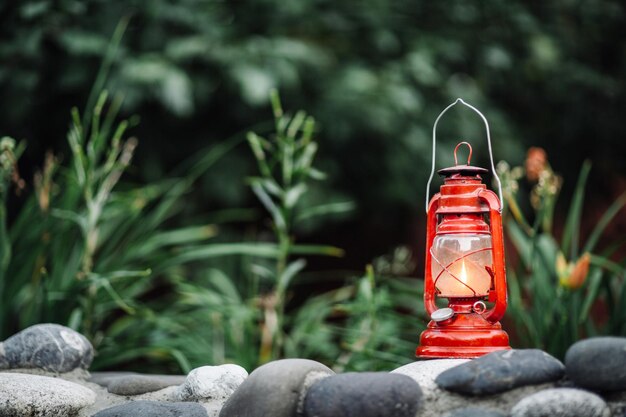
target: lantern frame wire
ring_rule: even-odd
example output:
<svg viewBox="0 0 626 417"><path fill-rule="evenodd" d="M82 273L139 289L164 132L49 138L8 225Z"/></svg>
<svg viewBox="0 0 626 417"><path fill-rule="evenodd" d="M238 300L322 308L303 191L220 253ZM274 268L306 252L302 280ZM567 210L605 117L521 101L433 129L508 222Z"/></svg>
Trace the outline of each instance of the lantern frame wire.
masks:
<svg viewBox="0 0 626 417"><path fill-rule="evenodd" d="M493 156L489 124L484 115L476 108L462 99L458 98L454 102L447 106L437 117L433 126L432 139L432 166L431 171L427 185L425 201L425 211L428 212L429 202L430 201L429 194L430 187L434 174L436 166L436 131L438 123L442 116L451 108L457 104L462 104L469 108L479 115L485 124L490 161L492 173L497 183L500 202L499 212L501 213L504 204L501 181L496 172Z"/></svg>

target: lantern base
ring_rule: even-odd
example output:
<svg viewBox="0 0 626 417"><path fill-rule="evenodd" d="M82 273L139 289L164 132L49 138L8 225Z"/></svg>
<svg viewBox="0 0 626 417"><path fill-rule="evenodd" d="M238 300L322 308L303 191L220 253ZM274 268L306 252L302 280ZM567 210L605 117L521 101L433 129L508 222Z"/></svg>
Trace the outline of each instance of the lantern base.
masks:
<svg viewBox="0 0 626 417"><path fill-rule="evenodd" d="M420 344L416 350L416 357L424 359L447 358L476 358L495 351L510 349L508 334L503 330L499 322L490 323L477 313L463 313L456 315L450 319L443 322L430 322L427 329L420 335Z"/></svg>

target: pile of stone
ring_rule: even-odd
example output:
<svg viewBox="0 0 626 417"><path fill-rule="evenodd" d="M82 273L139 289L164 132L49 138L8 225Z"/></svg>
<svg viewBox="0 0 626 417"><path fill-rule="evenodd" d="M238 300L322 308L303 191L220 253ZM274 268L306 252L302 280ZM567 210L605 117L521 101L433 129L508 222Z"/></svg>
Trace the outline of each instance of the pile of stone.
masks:
<svg viewBox="0 0 626 417"><path fill-rule="evenodd" d="M0 343L0 416L133 417L337 417L429 417L433 416L460 417L541 417L545 416L626 417L626 338L606 337L583 340L571 346L563 363L542 351L534 349L499 351L474 360L448 359L413 362L391 372L335 373L323 364L305 359L284 359L263 365L250 374L238 365L204 366L193 370L187 375L152 375L123 372L88 373L94 352L88 340L71 329L53 324L42 324L27 329Z"/></svg>

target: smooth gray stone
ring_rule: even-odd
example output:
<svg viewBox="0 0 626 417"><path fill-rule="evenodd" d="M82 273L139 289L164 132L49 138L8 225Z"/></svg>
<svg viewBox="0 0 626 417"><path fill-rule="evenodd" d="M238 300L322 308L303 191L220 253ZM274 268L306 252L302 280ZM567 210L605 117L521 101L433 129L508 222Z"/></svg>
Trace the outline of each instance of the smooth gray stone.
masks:
<svg viewBox="0 0 626 417"><path fill-rule="evenodd" d="M386 417L392 415L396 417L414 417L420 405L422 394L420 387L413 379L405 375L379 372L371 372L367 373L345 373L324 378L312 385L307 394L304 403L304 417Z"/></svg>
<svg viewBox="0 0 626 417"><path fill-rule="evenodd" d="M506 414L500 412L496 410L488 409L478 407L468 406L470 407L460 408L456 409L444 415L444 417L507 417Z"/></svg>
<svg viewBox="0 0 626 417"><path fill-rule="evenodd" d="M18 373L0 373L0 417L26 417L35 416L58 417L72 417L77 415L80 410L93 404L96 398L95 393L91 390L75 383L61 379L44 376Z"/></svg>
<svg viewBox="0 0 626 417"><path fill-rule="evenodd" d="M391 372L407 375L419 384L423 394L423 404L417 416L422 417L441 417L450 412L470 406L490 410L496 410L507 415L511 408L522 399L536 392L549 388L553 388L554 383L549 383L519 387L503 393L479 397L470 397L442 389L435 382L436 378L445 371L461 364L471 362L466 359L435 359L431 360L417 361L401 367Z"/></svg>
<svg viewBox="0 0 626 417"><path fill-rule="evenodd" d="M538 392L523 399L512 408L511 413L511 417L610 417L611 413L609 408L603 399L596 395L587 391L577 389L565 388L555 388Z"/></svg>
<svg viewBox="0 0 626 417"><path fill-rule="evenodd" d="M146 401L135 401L119 405L102 410L91 417L207 417L208 415L204 407L197 403L183 402L168 402Z"/></svg>
<svg viewBox="0 0 626 417"><path fill-rule="evenodd" d="M485 395L503 392L520 386L533 385L556 381L563 377L565 369L561 362L547 353L537 349L525 349L521 350L511 350L497 351L442 372L434 381L443 389L462 394L477 395Z"/></svg>
<svg viewBox="0 0 626 417"><path fill-rule="evenodd" d="M158 375L131 373L113 373L101 373L93 374L89 381L107 388L108 392L118 395L132 396L157 391L170 386L180 385L185 382L186 376L170 375Z"/></svg>
<svg viewBox="0 0 626 417"><path fill-rule="evenodd" d="M574 343L568 350L565 357L566 374L577 386L597 391L626 391L626 338L620 337L598 337L584 340Z"/></svg>
<svg viewBox="0 0 626 417"><path fill-rule="evenodd" d="M93 359L93 348L90 342L83 336L70 328L55 324L38 324L30 327L10 337L0 344L0 369L33 368L39 368L49 372L63 373L72 371L77 368L88 369Z"/></svg>
<svg viewBox="0 0 626 417"><path fill-rule="evenodd" d="M224 405L219 415L221 417L292 417L297 415L302 409L306 392L311 385L318 380L335 373L324 365L315 361L303 359L284 359L265 364L253 371L228 400Z"/></svg>

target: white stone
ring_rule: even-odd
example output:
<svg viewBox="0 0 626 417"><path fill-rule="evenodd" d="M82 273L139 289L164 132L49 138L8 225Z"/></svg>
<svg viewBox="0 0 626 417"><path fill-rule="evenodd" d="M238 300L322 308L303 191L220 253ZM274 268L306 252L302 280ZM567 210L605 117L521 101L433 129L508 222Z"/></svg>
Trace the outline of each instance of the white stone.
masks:
<svg viewBox="0 0 626 417"><path fill-rule="evenodd" d="M0 417L29 417L34 416L57 417L72 417L77 415L81 409L94 404L96 395L92 390L71 382L62 379L36 375L13 373L0 373Z"/></svg>
<svg viewBox="0 0 626 417"><path fill-rule="evenodd" d="M248 376L247 371L240 366L231 364L217 366L204 366L193 370L189 373L185 382L179 387L178 394L179 401L193 401L206 402L216 400L227 400L230 396Z"/></svg>
<svg viewBox="0 0 626 417"><path fill-rule="evenodd" d="M468 362L468 359L437 359L431 360L417 361L398 368L392 372L406 375L414 379L420 386L424 396L424 400L428 401L440 396L442 391L435 382L435 378L441 373L455 366Z"/></svg>
<svg viewBox="0 0 626 417"><path fill-rule="evenodd" d="M447 412L470 405L477 407L497 410L505 413L509 412L513 405L525 397L546 388L551 388L555 384L544 384L513 389L500 394L480 397L471 397L453 393L439 388L435 382L435 378L444 371L468 361L467 359L435 359L433 360L417 361L398 368L392 372L406 375L414 379L421 387L423 394L423 404L418 412L417 417L439 417Z"/></svg>

